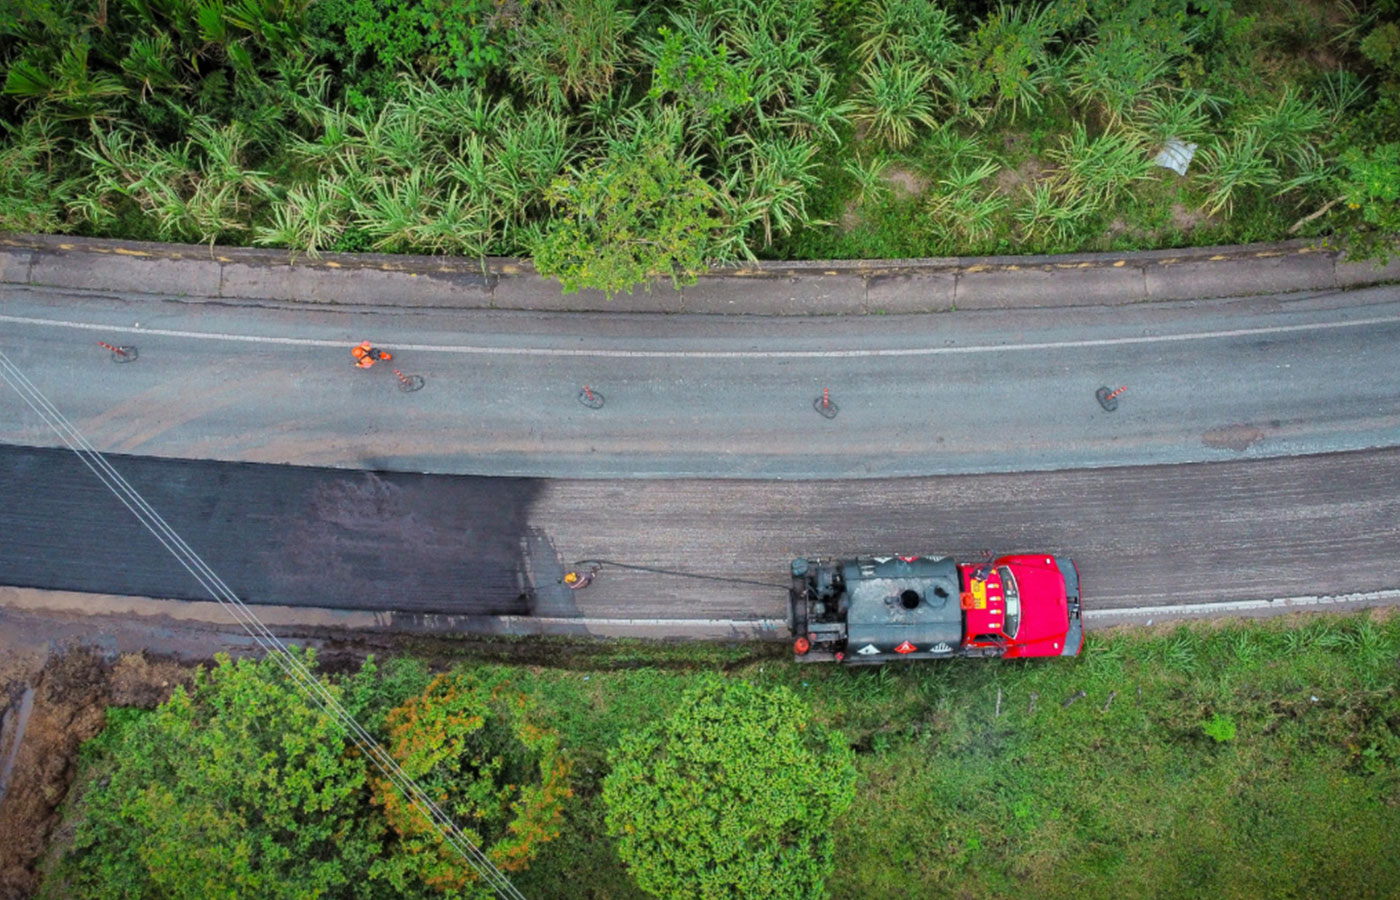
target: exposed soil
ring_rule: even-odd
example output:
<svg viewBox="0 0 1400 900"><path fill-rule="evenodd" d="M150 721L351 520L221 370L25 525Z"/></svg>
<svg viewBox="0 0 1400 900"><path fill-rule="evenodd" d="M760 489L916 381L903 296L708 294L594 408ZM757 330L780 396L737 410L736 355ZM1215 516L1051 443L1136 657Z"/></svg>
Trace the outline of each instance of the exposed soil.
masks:
<svg viewBox="0 0 1400 900"><path fill-rule="evenodd" d="M13 766L0 779L6 786L0 801L0 856L0 900L18 900L30 897L38 887L36 866L59 819L59 808L75 776L78 748L103 728L108 705L154 707L167 698L176 683L187 683L192 676L188 666L138 653L109 658L92 647L71 646L63 650L15 643L12 636L0 648L0 764L13 759ZM26 694L32 704L27 717L23 716Z"/></svg>
<svg viewBox="0 0 1400 900"><path fill-rule="evenodd" d="M1180 202L1172 203L1170 212L1172 225L1184 234L1188 234L1193 230L1209 222L1209 216L1199 209L1190 209Z"/></svg>
<svg viewBox="0 0 1400 900"><path fill-rule="evenodd" d="M1031 156L1023 160L1016 168L1004 167L992 177L998 191L1005 196L1011 197L1019 194L1023 185L1033 185L1037 180L1041 179L1046 168L1037 157Z"/></svg>
<svg viewBox="0 0 1400 900"><path fill-rule="evenodd" d="M881 177L890 187L895 197L899 199L904 199L923 194L928 188L931 181L928 177L903 167L891 165Z"/></svg>
<svg viewBox="0 0 1400 900"><path fill-rule="evenodd" d="M840 221L841 228L848 233L860 227L864 222L864 218L861 212L860 205L857 200L853 198L846 203Z"/></svg>

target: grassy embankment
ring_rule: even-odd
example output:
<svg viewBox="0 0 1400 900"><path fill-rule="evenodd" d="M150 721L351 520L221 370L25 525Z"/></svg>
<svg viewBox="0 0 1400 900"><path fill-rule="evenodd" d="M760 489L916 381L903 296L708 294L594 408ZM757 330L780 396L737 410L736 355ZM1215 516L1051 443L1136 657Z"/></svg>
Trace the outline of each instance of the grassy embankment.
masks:
<svg viewBox="0 0 1400 900"><path fill-rule="evenodd" d="M676 660L669 650L637 646L572 669L462 663L524 690L540 703L575 758L576 793L564 832L515 883L529 898L639 898L605 835L599 791L608 752L622 734L668 712L698 669L728 668L728 676L793 688L857 747L860 776L856 806L837 823L838 870L830 891L835 898L974 897L1394 897L1400 890L1400 859L1392 852L1400 808L1400 617L1364 614L1299 620L1132 631L1091 638L1081 660L1026 663L966 662L857 671L795 666L781 656L754 657L752 648L685 648ZM78 784L101 775L111 733L88 746Z"/></svg>

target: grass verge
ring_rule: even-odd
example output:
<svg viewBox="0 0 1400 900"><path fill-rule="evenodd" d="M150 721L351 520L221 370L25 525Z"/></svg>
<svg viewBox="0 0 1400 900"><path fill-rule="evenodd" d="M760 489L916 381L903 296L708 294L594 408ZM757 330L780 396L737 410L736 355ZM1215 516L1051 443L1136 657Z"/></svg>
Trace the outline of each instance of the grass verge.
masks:
<svg viewBox="0 0 1400 900"><path fill-rule="evenodd" d="M830 887L833 898L936 897L1285 897L1378 898L1400 896L1400 864L1391 848L1400 819L1400 617L1370 614L1096 633L1079 660L956 662L856 670L794 665L761 649L733 647L709 653L663 645L631 644L614 656L568 654L565 668L458 659L454 664L531 694L574 757L576 782L564 836L545 846L532 868L514 880L532 898L641 898L604 834L601 789L609 750L623 734L669 713L698 671L717 671L765 685L786 685L808 700L820 719L842 730L857 751L860 776L855 807L837 823L837 873ZM99 736L84 753L77 787L104 772L103 752L114 743ZM385 664L386 683L413 683L392 670L425 664L406 655Z"/></svg>

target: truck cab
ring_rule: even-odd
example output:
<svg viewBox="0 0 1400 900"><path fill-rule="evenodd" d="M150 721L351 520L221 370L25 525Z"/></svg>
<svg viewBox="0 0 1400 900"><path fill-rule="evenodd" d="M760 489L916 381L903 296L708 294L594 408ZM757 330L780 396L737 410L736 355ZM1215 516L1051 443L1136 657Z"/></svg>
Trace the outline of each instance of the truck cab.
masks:
<svg viewBox="0 0 1400 900"><path fill-rule="evenodd" d="M803 662L834 661L846 664L877 664L897 659L987 657L1075 656L1083 646L1078 570L1071 559L1047 554L1017 554L993 558L981 563L958 563L946 556L863 556L848 560L794 559L789 611L796 659Z"/></svg>

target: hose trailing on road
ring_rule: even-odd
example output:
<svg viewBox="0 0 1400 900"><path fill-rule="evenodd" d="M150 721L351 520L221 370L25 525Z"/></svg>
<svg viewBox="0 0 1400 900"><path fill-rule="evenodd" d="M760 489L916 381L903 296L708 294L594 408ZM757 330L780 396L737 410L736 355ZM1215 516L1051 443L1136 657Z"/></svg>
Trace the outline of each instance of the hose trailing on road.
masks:
<svg viewBox="0 0 1400 900"><path fill-rule="evenodd" d="M592 558L577 561L571 565L576 568L584 568L594 566L619 568L685 578L743 584L787 590L791 587L787 584L778 584L734 577L713 575L654 567L629 564L606 559Z"/></svg>

